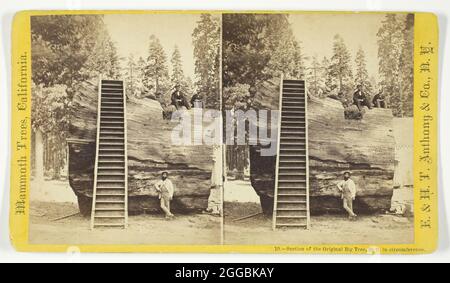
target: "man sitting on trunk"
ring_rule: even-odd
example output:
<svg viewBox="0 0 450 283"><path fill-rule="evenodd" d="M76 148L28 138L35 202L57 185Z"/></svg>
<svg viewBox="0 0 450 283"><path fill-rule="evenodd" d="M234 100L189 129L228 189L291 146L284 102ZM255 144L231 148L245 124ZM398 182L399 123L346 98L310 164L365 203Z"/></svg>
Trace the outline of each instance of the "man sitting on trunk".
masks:
<svg viewBox="0 0 450 283"><path fill-rule="evenodd" d="M362 85L358 85L357 87L357 91L354 93L353 98L354 104L358 107L359 111L361 111L363 106L367 106L370 110L372 107L369 101L364 93L362 89Z"/></svg>
<svg viewBox="0 0 450 283"><path fill-rule="evenodd" d="M196 93L192 96L191 101L191 107L194 108L203 108L203 98L201 94Z"/></svg>
<svg viewBox="0 0 450 283"><path fill-rule="evenodd" d="M159 195L161 209L164 211L166 219L169 219L174 217L170 210L170 203L173 198L174 191L174 187L172 182L168 178L168 171L167 173L166 171L162 173L162 177L160 181L158 181L155 185L157 191Z"/></svg>
<svg viewBox="0 0 450 283"><path fill-rule="evenodd" d="M354 213L353 208L353 201L355 200L356 196L356 186L354 182L350 177L351 176L350 172L345 172L344 175L344 180L340 181L337 185L338 188L341 194L341 197L343 201L343 208L348 212L350 221L351 220L353 220L358 216Z"/></svg>
<svg viewBox="0 0 450 283"><path fill-rule="evenodd" d="M376 108L387 108L387 107L384 94L382 88L379 93L374 96L372 100L373 106Z"/></svg>
<svg viewBox="0 0 450 283"><path fill-rule="evenodd" d="M171 100L171 104L175 106L177 110L181 109L183 107L187 108L185 109L190 109L190 106L186 97L180 90L181 88L179 84L178 83L175 87L175 91L172 93Z"/></svg>

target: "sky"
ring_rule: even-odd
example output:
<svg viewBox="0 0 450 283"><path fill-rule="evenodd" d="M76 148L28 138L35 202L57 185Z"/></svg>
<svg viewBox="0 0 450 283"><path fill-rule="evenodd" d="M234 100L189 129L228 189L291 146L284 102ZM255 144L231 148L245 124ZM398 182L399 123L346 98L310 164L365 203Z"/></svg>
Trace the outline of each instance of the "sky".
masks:
<svg viewBox="0 0 450 283"><path fill-rule="evenodd" d="M332 53L333 38L336 34L340 34L343 38L352 56L352 63L354 63L355 56L358 49L362 47L365 52L369 77L374 76L378 82L378 47L376 34L385 16L384 14L362 14L356 13L340 14L336 14L314 13L316 14L291 14L289 18L293 29L294 34L301 43L305 54L310 57L317 55L320 62L324 56L331 57Z"/></svg>
<svg viewBox="0 0 450 283"><path fill-rule="evenodd" d="M317 55L320 60L326 55L329 59L332 55L333 38L337 33L342 36L351 54L353 63L357 51L360 46L365 50L369 76L373 76L378 80L377 32L385 15L381 14L367 14L353 13L339 14L311 13L309 14L291 14L289 18L295 36L301 43L305 54L309 57ZM170 70L170 59L174 46L178 46L181 53L185 75L195 79L192 37L192 33L200 16L199 14L150 14L144 15L136 14L124 15L119 14L115 15L105 15L105 23L113 40L117 45L120 57L128 58L129 54L134 54L136 58L148 56L149 37L153 34L159 38L166 52Z"/></svg>
<svg viewBox="0 0 450 283"><path fill-rule="evenodd" d="M135 14L131 15L121 14L115 15L105 15L104 20L112 39L116 44L118 50L119 56L126 58L132 53L137 59L141 56L145 59L148 55L149 39L152 34L159 38L162 45L166 53L169 70L171 70L170 59L175 45L177 45L181 54L185 75L190 76L193 80L195 77L194 69L195 70L192 39L192 33L201 14L149 14L145 15Z"/></svg>

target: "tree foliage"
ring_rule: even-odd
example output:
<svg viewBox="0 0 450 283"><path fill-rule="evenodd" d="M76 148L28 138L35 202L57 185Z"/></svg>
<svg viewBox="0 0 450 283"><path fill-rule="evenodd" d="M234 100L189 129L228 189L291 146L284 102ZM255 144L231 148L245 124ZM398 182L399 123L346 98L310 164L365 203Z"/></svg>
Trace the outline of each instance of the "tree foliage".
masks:
<svg viewBox="0 0 450 283"><path fill-rule="evenodd" d="M126 65L124 69L124 77L126 84L126 91L127 97L131 97L140 98L144 95L145 91L144 90L143 80L144 76L145 61L141 56L136 60L133 54L130 54L127 59Z"/></svg>
<svg viewBox="0 0 450 283"><path fill-rule="evenodd" d="M194 48L195 67L195 71L197 79L195 85L198 92L204 96L206 107L218 110L220 102L220 93L219 89L220 85L220 55L221 29L220 18L215 15L207 14L201 14L200 19L197 23L192 35Z"/></svg>
<svg viewBox="0 0 450 283"><path fill-rule="evenodd" d="M180 85L184 83L185 78L183 70L181 55L179 50L177 46L175 46L172 55L171 60L172 68L171 81L172 85L180 84Z"/></svg>
<svg viewBox="0 0 450 283"><path fill-rule="evenodd" d="M282 14L223 14L223 84L230 89L238 84L245 85L249 85L251 90L259 83L263 81L278 77L283 74L285 78L300 79L305 76L304 55L301 49L300 43L296 40L288 20L288 15ZM230 101L225 101L226 104L233 103Z"/></svg>
<svg viewBox="0 0 450 283"><path fill-rule="evenodd" d="M65 85L69 94L76 90L76 84L102 74L108 77L115 77L119 72L119 60L115 46L106 30L102 16L96 15L60 15L56 16L36 17L31 17L32 53L32 77L35 84L47 87L55 85Z"/></svg>
<svg viewBox="0 0 450 283"><path fill-rule="evenodd" d="M333 53L329 67L330 73L333 77L333 82L331 86L332 89L336 89L340 92L346 94L350 93L353 89L353 74L351 64L351 56L349 50L345 44L344 40L341 36L337 34L334 38L333 47Z"/></svg>
<svg viewBox="0 0 450 283"><path fill-rule="evenodd" d="M120 72L120 59L117 54L117 50L106 29L102 16L96 15L54 15L31 17L32 78L33 103L32 112L33 129L43 131L44 143L52 146L46 150L46 160L51 160L55 176L59 176L59 171L65 162L66 139L69 134L70 116L78 109L73 109L73 98L81 83L102 76L108 78L115 78ZM50 168L47 163L46 168Z"/></svg>
<svg viewBox="0 0 450 283"><path fill-rule="evenodd" d="M325 84L326 72L323 71L328 67L326 66L322 66L317 57L318 56L313 56L311 62L311 66L308 70L307 77L309 94L310 94L316 97L321 97L323 94L325 90Z"/></svg>
<svg viewBox="0 0 450 283"><path fill-rule="evenodd" d="M355 85L360 85L363 87L363 91L368 95L372 95L374 94L374 90L372 84L370 80L369 75L367 68L367 65L366 58L364 50L360 47L357 52L356 54L355 61L355 68L356 66L355 75Z"/></svg>
<svg viewBox="0 0 450 283"><path fill-rule="evenodd" d="M144 74L144 85L147 92L156 96L166 94L170 87L169 84L169 74L167 64L167 57L159 39L154 35L150 35L149 48Z"/></svg>
<svg viewBox="0 0 450 283"><path fill-rule="evenodd" d="M379 70L381 82L380 83L389 101L389 104L392 109L395 116L402 116L403 109L401 96L402 89L401 85L402 81L400 74L400 62L403 36L401 28L404 24L399 15L395 14L387 14L377 34L378 38L378 46Z"/></svg>
<svg viewBox="0 0 450 283"><path fill-rule="evenodd" d="M414 88L413 90L414 82L414 15L409 13L406 17L403 32L403 39L402 50L400 60L400 69L402 76L402 90L401 97L403 109L402 110L402 115L405 116L412 117L414 111L413 107L414 97Z"/></svg>

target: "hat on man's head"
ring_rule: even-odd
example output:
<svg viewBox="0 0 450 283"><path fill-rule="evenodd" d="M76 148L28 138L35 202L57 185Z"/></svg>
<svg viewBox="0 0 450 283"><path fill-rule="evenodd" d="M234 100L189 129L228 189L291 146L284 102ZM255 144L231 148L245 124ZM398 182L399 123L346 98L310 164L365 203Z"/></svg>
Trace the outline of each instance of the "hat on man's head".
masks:
<svg viewBox="0 0 450 283"><path fill-rule="evenodd" d="M346 174L351 175L351 172L350 171L346 171L345 170L344 175Z"/></svg>

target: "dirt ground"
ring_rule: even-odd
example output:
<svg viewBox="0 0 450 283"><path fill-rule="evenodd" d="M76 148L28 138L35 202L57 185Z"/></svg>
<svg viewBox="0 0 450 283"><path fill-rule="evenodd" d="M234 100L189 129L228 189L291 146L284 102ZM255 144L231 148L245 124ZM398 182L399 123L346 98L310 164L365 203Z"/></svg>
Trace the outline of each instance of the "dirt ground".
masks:
<svg viewBox="0 0 450 283"><path fill-rule="evenodd" d="M293 229L280 229L276 231L272 231L272 219L260 215L244 220L234 221L243 216L250 215L261 211L260 205L256 203L248 203L226 202L224 205L225 216L224 227L224 244L231 244L289 245L328 244L368 244L372 245L381 244L402 244L413 243L414 239L414 224L412 218L408 218L390 215L383 215L361 216L354 222L350 221L343 215L328 215L311 217L311 230Z"/></svg>
<svg viewBox="0 0 450 283"><path fill-rule="evenodd" d="M165 220L162 215L142 215L129 217L129 226L127 230L111 229L100 229L90 230L90 223L89 219L78 215L61 220L54 220L60 217L78 212L78 208L76 204L68 202L64 203L54 203L35 201L31 204L30 233L30 244L58 244L81 245L104 244L163 245L167 244L188 245L211 245L220 244L221 238L221 218L205 214L195 214L179 216L172 220Z"/></svg>

